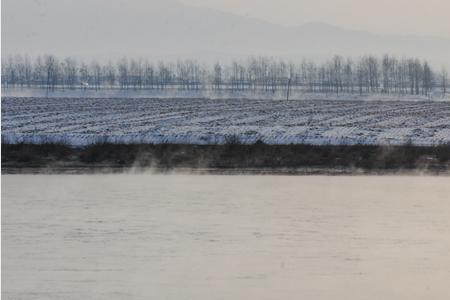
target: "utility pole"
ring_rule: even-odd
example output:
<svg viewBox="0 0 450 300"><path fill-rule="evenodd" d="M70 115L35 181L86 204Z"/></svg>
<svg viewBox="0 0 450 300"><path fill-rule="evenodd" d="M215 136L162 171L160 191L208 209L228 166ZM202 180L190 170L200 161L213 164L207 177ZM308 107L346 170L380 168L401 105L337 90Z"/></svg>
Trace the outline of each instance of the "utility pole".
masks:
<svg viewBox="0 0 450 300"><path fill-rule="evenodd" d="M289 100L290 92L291 80L290 76L288 79L287 88L287 101Z"/></svg>

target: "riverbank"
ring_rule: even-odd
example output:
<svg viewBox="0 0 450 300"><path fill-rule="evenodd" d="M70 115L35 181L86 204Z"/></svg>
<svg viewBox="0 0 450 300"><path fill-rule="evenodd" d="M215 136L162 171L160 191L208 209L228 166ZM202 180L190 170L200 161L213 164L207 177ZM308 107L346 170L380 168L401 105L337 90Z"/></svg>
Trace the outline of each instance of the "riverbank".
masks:
<svg viewBox="0 0 450 300"><path fill-rule="evenodd" d="M269 174L292 175L317 175L322 174L339 175L382 174L415 174L419 173L448 175L450 168L450 145L445 145L432 147L408 145L398 146L346 145L337 146L333 145L270 145L260 142L249 145L231 141L224 145L157 144L121 144L103 143L80 147L74 147L62 144L2 144L2 174L69 173L92 173L151 172L159 173L176 172L203 174Z"/></svg>

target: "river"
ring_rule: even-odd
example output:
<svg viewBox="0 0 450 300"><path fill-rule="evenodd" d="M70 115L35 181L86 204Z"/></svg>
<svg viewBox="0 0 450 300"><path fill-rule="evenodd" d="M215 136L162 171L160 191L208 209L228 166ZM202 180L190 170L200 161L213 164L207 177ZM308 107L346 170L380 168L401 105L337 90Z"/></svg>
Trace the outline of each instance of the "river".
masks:
<svg viewBox="0 0 450 300"><path fill-rule="evenodd" d="M450 177L391 176L263 176L153 175L120 174L115 175L2 175L2 299L244 299L449 299L450 292Z"/></svg>

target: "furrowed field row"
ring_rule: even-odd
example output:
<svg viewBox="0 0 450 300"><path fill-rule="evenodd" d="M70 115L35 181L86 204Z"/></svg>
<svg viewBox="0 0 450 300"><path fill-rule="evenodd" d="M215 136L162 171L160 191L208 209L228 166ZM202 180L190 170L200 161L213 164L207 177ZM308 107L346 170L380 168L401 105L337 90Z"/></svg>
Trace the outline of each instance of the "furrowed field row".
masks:
<svg viewBox="0 0 450 300"><path fill-rule="evenodd" d="M450 103L442 102L368 101L334 100L274 101L268 100L242 100L170 99L112 99L52 98L2 98L2 126L3 142L13 143L24 142L40 143L45 142L63 142L75 145L84 145L100 141L107 141L121 143L190 143L194 144L223 143L231 136L244 143L251 143L259 140L273 144L305 143L316 144L403 144L409 142L420 145L436 145L450 142Z"/></svg>

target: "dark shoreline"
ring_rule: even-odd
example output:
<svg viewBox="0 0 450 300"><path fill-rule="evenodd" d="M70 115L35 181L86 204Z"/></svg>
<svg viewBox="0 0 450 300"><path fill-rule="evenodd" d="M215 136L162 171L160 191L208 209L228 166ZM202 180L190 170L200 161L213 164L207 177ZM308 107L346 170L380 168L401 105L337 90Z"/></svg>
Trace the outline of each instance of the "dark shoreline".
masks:
<svg viewBox="0 0 450 300"><path fill-rule="evenodd" d="M340 146L328 145L269 145L259 142L249 145L232 142L224 145L153 144L112 144L108 143L96 144L84 147L73 147L62 144L2 144L2 174L79 174L102 173L140 172L163 173L177 172L193 174L226 174L295 175L375 175L390 174L413 175L417 174L450 175L450 145L434 146L435 147L407 145L399 146L344 145Z"/></svg>

